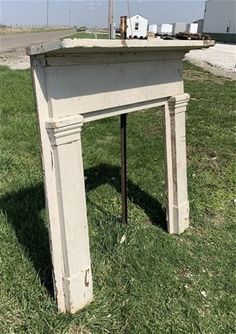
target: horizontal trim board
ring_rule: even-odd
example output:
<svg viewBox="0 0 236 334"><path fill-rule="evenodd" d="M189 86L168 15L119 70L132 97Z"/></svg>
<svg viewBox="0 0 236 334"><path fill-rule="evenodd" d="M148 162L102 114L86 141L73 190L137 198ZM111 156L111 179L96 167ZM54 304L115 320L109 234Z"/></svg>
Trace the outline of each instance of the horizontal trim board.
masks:
<svg viewBox="0 0 236 334"><path fill-rule="evenodd" d="M85 39L65 39L61 41L58 41L32 46L26 49L27 55L54 54L81 53L92 53L97 52L101 53L120 52L122 49L122 52L134 52L132 51L142 52L153 51L158 52L162 50L183 50L187 52L188 50L214 46L214 41L210 40L191 41L185 40L170 40L172 41L156 39L142 40L111 40L105 39L101 40Z"/></svg>
<svg viewBox="0 0 236 334"><path fill-rule="evenodd" d="M139 62L141 63L149 61L166 61L176 59L184 59L185 52L181 51L169 52L163 51L158 53L151 52L147 52L143 54L133 52L131 53L111 53L104 55L99 53L89 54L71 54L66 56L64 55L47 55L45 58L45 66L68 66L72 65L95 64L105 64L120 63Z"/></svg>
<svg viewBox="0 0 236 334"><path fill-rule="evenodd" d="M106 109L101 111L92 112L84 114L84 123L93 121L110 117L117 116L122 114L129 113L137 111L140 111L156 107L164 106L167 101L170 97L169 97L167 98L166 98L154 100L138 103L131 105L127 106L123 106L115 108Z"/></svg>

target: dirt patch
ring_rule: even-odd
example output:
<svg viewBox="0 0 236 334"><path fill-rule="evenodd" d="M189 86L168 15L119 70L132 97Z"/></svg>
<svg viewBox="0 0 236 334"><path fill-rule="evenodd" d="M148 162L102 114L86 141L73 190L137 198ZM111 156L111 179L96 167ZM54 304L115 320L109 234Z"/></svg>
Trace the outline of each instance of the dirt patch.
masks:
<svg viewBox="0 0 236 334"><path fill-rule="evenodd" d="M25 48L32 45L54 41L67 36L75 32L75 29L68 29L64 30L57 30L49 31L31 32L11 33L0 36L0 65L8 66L12 69L26 69L30 67L30 62L29 58L26 54Z"/></svg>
<svg viewBox="0 0 236 334"><path fill-rule="evenodd" d="M0 54L0 65L9 67L12 69L18 69L23 70L21 69L26 69L30 68L30 60L29 56L27 56L24 49L22 51L12 52L11 52Z"/></svg>
<svg viewBox="0 0 236 334"><path fill-rule="evenodd" d="M58 26L40 27L34 27L36 28L28 27L15 27L7 26L5 27L0 27L0 35L6 35L18 33L24 33L29 32L27 33L36 32L40 32L57 31L61 31L61 30L65 31L65 29L67 29L69 30L70 28L62 26Z"/></svg>
<svg viewBox="0 0 236 334"><path fill-rule="evenodd" d="M227 69L220 68L216 66L212 65L210 65L206 60L206 62L195 59L187 58L185 58L193 64L199 67L200 67L216 76L221 77L232 80L236 80L236 72L225 70Z"/></svg>
<svg viewBox="0 0 236 334"><path fill-rule="evenodd" d="M68 334L91 334L91 332L89 332L86 330L85 329L81 329L77 326L73 326L73 327L69 329Z"/></svg>
<svg viewBox="0 0 236 334"><path fill-rule="evenodd" d="M191 70L191 69L189 70L185 70L183 75L185 80L192 81L199 81L197 82L209 81L209 80L213 81L218 84L222 84L222 86L225 82L230 80L230 78L217 76L215 74L214 77L211 73L207 72Z"/></svg>
<svg viewBox="0 0 236 334"><path fill-rule="evenodd" d="M232 80L236 80L236 45L223 44L217 43L215 46L208 49L198 50L193 50L186 54L185 59L209 72L213 73L214 75L223 77L228 78Z"/></svg>

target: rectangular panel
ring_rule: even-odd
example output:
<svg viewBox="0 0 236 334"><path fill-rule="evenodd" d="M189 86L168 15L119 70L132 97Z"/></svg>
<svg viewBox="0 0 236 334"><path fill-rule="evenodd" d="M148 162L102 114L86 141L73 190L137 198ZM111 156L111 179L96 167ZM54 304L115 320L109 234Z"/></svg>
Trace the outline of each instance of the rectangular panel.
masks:
<svg viewBox="0 0 236 334"><path fill-rule="evenodd" d="M153 60L153 57L151 61L140 62L108 63L100 63L65 66L47 66L47 85L51 108L51 116L62 117L70 115L82 114L107 109L130 105L172 96L183 92L182 71L182 63L181 59Z"/></svg>

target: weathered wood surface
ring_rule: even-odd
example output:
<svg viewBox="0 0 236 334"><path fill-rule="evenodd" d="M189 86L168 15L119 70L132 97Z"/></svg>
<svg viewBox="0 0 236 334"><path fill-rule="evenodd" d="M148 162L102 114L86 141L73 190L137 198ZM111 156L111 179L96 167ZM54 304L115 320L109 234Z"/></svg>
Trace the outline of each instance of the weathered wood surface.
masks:
<svg viewBox="0 0 236 334"><path fill-rule="evenodd" d="M182 233L189 225L189 209L187 187L185 121L185 113L189 96L184 93L182 73L182 60L184 53L192 49L211 46L214 42L198 41L135 41L85 40L67 40L33 47L27 51L31 56L31 65L38 112L47 205L54 278L54 285L59 311L74 313L92 301L93 295L86 204L81 143L81 130L83 123L155 106L164 106L165 125L167 192L168 196L167 213L168 232L178 234Z"/></svg>
<svg viewBox="0 0 236 334"><path fill-rule="evenodd" d="M128 52L136 50L139 52L153 51L168 50L174 51L175 50L182 50L186 52L192 49L200 49L209 47L215 45L215 41L211 40L199 41L192 41L174 40L168 41L154 39L146 40L110 40L102 39L104 40L80 39L62 39L64 40L47 43L37 45L27 48L27 55L38 55L47 53L58 54L76 53L91 52L91 53L98 52L102 53L121 52Z"/></svg>

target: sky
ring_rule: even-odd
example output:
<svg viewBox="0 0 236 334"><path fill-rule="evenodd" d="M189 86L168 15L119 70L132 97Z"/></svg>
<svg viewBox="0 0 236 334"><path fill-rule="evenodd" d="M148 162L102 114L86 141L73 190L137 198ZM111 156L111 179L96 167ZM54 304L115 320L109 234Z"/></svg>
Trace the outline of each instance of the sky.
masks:
<svg viewBox="0 0 236 334"><path fill-rule="evenodd" d="M150 24L156 24L178 22L191 22L197 19L203 18L205 5L205 0L153 0L129 0L130 6L130 15L139 14L147 18ZM97 26L98 27L107 27L108 4L108 0L49 0L49 25L85 25L89 27ZM8 25L45 25L47 14L47 0L0 0L0 23ZM120 15L128 15L128 11L127 0L115 0L115 21L118 26Z"/></svg>

